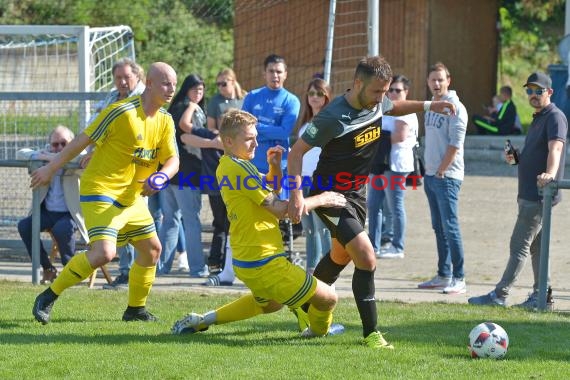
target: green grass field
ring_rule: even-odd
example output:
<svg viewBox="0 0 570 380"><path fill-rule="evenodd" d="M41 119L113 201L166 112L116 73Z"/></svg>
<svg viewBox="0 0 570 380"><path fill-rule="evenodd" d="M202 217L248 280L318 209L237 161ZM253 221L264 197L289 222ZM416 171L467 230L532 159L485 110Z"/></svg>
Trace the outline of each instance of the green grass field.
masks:
<svg viewBox="0 0 570 380"><path fill-rule="evenodd" d="M90 290L81 286L70 289L54 305L51 324L42 325L34 321L31 312L33 300L43 287L11 282L0 282L2 305L0 309L0 379L248 379L384 379L446 379L490 378L495 379L560 379L570 377L570 316L556 313L533 313L512 309L483 308L454 304L421 304L379 303L380 325L387 339L395 345L395 351L376 351L360 345L361 332L358 314L352 299L341 299L334 320L347 326L343 335L307 340L299 338L293 315L285 310L246 321L212 327L209 331L195 335L177 336L170 335L170 327L176 319L193 310L203 312L236 297L178 291L153 291L147 305L161 320L156 323L126 323L120 320L127 301L127 291ZM488 320L498 323L509 333L510 345L506 360L471 360L467 348L469 331L477 324Z"/></svg>

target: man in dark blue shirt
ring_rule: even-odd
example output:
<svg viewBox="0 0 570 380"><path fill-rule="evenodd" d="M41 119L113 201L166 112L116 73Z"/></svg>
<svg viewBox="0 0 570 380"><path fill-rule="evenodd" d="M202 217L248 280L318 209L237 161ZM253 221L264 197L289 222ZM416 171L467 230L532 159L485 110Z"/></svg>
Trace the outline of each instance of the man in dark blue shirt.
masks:
<svg viewBox="0 0 570 380"><path fill-rule="evenodd" d="M530 105L535 109L532 122L527 133L523 150L518 155L518 214L510 243L510 256L505 270L501 279L493 291L485 295L469 298L468 303L476 305L485 305L506 306L506 299L512 286L516 281L526 262L527 256L531 255L534 277L533 291L526 301L516 306L531 309L536 309L538 305L538 287L542 221L543 206L541 197L538 192L538 187L542 187L553 180L559 181L564 175L566 138L568 129L567 119L564 114L550 99L553 92L551 79L545 74L538 71L529 76L525 85ZM557 204L560 200L560 191L553 200L553 204ZM513 157L506 156L508 163Z"/></svg>

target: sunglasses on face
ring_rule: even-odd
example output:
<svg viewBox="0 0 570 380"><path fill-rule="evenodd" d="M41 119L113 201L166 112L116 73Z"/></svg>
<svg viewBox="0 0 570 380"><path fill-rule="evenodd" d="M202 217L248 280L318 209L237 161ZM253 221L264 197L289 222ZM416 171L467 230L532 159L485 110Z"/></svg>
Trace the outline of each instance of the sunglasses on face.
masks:
<svg viewBox="0 0 570 380"><path fill-rule="evenodd" d="M56 148L59 146L61 146L63 148L65 147L67 143L66 141L61 141L63 142L54 142L50 143L51 147Z"/></svg>
<svg viewBox="0 0 570 380"><path fill-rule="evenodd" d="M544 95L542 94L548 91L546 90L548 89L541 88L535 89L527 88L526 91L527 95L530 96L534 93L535 94L538 96Z"/></svg>
<svg viewBox="0 0 570 380"><path fill-rule="evenodd" d="M228 79L223 81L217 82L216 81L216 86L219 87L225 87L229 84L228 83L233 81L233 79Z"/></svg>
<svg viewBox="0 0 570 380"><path fill-rule="evenodd" d="M325 95L325 93L321 91L311 91L313 90L309 91L308 90L307 94L309 97L313 97L315 96L320 97L324 97Z"/></svg>
<svg viewBox="0 0 570 380"><path fill-rule="evenodd" d="M398 94L402 92L403 91L405 90L401 89L395 88L390 88L388 91L391 93L398 93Z"/></svg>

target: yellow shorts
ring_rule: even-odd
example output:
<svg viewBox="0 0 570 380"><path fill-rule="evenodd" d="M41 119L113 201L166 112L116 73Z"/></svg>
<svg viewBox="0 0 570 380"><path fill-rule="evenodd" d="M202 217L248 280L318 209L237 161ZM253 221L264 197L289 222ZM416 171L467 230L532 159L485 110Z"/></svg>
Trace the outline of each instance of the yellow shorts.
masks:
<svg viewBox="0 0 570 380"><path fill-rule="evenodd" d="M293 264L284 257L278 257L262 266L255 268L243 268L234 266L234 270L237 276L251 291L254 296L257 303L262 307L267 305L271 299L272 300L284 305L294 308L299 307L308 301L316 292L317 282L316 278L308 274L301 268Z"/></svg>
<svg viewBox="0 0 570 380"><path fill-rule="evenodd" d="M139 196L133 205L121 208L116 206L111 203L100 201L93 201L81 202L81 208L84 218L90 241L105 240L109 240L116 241L117 245L121 246L126 244L130 241L137 241L147 239L156 235L154 222L144 198Z"/></svg>

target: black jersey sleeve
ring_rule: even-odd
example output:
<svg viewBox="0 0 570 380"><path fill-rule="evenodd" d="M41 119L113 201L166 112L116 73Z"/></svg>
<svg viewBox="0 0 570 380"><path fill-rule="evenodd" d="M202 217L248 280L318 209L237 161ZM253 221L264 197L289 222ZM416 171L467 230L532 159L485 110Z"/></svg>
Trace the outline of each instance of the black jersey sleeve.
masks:
<svg viewBox="0 0 570 380"><path fill-rule="evenodd" d="M304 133L301 137L306 143L312 146L322 147L335 137L342 133L343 129L343 125L339 122L337 118L328 113L323 110L309 123Z"/></svg>

